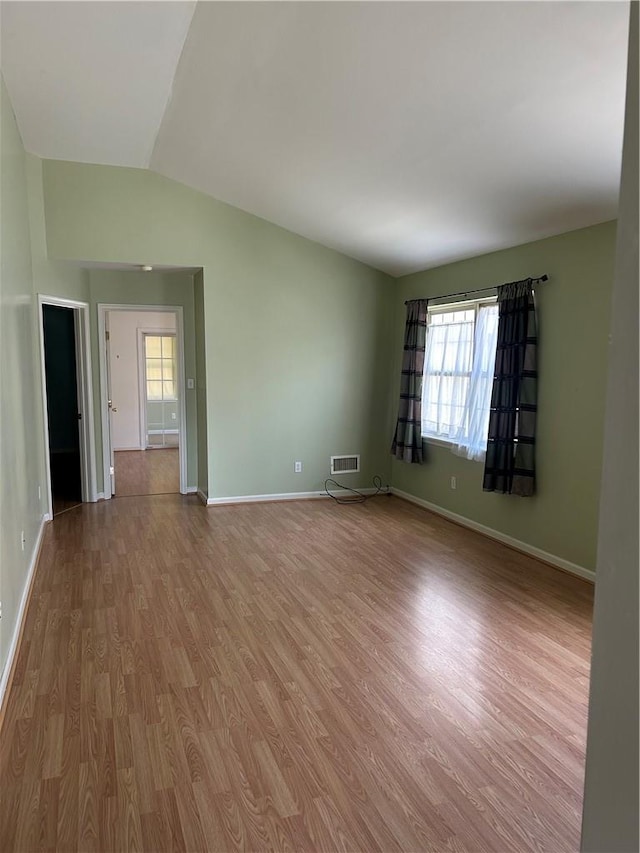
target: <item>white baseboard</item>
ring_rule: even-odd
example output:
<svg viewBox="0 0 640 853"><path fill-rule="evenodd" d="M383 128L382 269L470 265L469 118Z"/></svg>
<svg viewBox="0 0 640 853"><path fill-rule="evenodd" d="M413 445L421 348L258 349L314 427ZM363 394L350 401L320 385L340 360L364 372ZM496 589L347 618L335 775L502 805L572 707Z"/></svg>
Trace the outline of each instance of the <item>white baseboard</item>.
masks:
<svg viewBox="0 0 640 853"><path fill-rule="evenodd" d="M18 644L21 633L36 567L41 547L45 526L49 520L49 514L45 513L42 517L34 545L20 602L5 664L0 681L0 709L3 704L8 684L9 677L12 671L15 657L18 650Z"/></svg>
<svg viewBox="0 0 640 853"><path fill-rule="evenodd" d="M315 491L272 494L252 495L210 498L206 497L203 492L199 491L198 494L203 503L207 506L225 505L249 503L264 502L275 502L296 500L319 499L325 499L329 497L325 491ZM337 497L349 497L353 494L348 490L336 490L331 493ZM361 488L357 490L362 494L367 495L371 495L377 492L377 488Z"/></svg>
<svg viewBox="0 0 640 853"><path fill-rule="evenodd" d="M186 489L185 493L188 494L195 494L199 491L197 486L187 486Z"/></svg>
<svg viewBox="0 0 640 853"><path fill-rule="evenodd" d="M139 444L134 446L113 447L114 452L140 451L146 449Z"/></svg>
<svg viewBox="0 0 640 853"><path fill-rule="evenodd" d="M398 489L391 487L392 494L463 526L500 542L516 550L527 554L564 571L582 578L594 584L596 576L594 571L583 567L489 527Z"/></svg>

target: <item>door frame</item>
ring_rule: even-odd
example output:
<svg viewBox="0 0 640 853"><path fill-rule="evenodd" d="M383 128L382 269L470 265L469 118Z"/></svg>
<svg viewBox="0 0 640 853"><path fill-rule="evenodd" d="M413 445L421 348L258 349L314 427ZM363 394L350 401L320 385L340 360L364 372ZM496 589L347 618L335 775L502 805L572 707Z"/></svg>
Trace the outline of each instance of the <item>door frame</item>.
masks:
<svg viewBox="0 0 640 853"><path fill-rule="evenodd" d="M187 441L186 418L186 400L185 396L186 382L184 346L184 312L182 306L166 305L98 303L98 339L101 419L104 489L104 498L108 500L112 498L111 485L111 449L109 420L106 347L106 316L108 312L115 311L153 312L172 313L176 316L175 330L177 349L177 379L178 389L180 493L187 494ZM135 366L136 374L139 375L138 365Z"/></svg>
<svg viewBox="0 0 640 853"><path fill-rule="evenodd" d="M78 410L81 415L79 434L80 451L81 491L83 502L96 502L98 498L96 487L96 457L93 402L90 333L90 307L88 303L64 298L38 294L38 323L40 350L44 435L44 450L48 513L49 519L53 518L53 504L49 439L48 404L46 381L45 357L44 322L43 307L47 305L73 309L76 358L76 377L78 397Z"/></svg>

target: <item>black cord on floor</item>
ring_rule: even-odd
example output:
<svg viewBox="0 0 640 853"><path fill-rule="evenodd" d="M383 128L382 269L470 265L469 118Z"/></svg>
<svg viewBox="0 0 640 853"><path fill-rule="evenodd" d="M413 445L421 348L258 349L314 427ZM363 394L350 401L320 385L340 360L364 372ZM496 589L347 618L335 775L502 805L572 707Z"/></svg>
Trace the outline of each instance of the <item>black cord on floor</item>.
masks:
<svg viewBox="0 0 640 853"><path fill-rule="evenodd" d="M390 495L389 486L383 484L382 478L376 474L373 478L373 484L377 490L374 494L368 495L348 486L341 484L330 478L325 479L325 490L326 494L339 504L364 503L369 499L383 494ZM348 491L351 495L342 497L331 493L329 489L329 483L344 491Z"/></svg>

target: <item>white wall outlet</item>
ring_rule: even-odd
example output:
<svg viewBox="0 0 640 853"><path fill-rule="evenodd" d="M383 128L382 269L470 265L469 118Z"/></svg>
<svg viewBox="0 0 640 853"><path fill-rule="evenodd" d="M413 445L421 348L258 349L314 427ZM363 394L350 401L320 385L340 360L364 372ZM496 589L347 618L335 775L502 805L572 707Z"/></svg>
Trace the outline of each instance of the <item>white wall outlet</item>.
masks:
<svg viewBox="0 0 640 853"><path fill-rule="evenodd" d="M451 476L450 481L450 486L452 490L456 490L457 486L457 480L455 476Z"/></svg>
<svg viewBox="0 0 640 853"><path fill-rule="evenodd" d="M195 386L195 380L192 378L187 378L187 389L190 390L194 390Z"/></svg>
<svg viewBox="0 0 640 853"><path fill-rule="evenodd" d="M21 531L21 548L23 552L25 550L26 540L24 531Z"/></svg>
<svg viewBox="0 0 640 853"><path fill-rule="evenodd" d="M301 473L302 471L303 466L302 465L302 461L295 461L294 464L294 472L297 473Z"/></svg>
<svg viewBox="0 0 640 853"><path fill-rule="evenodd" d="M177 414L176 412L172 412L171 415L172 420L176 420L177 416Z"/></svg>

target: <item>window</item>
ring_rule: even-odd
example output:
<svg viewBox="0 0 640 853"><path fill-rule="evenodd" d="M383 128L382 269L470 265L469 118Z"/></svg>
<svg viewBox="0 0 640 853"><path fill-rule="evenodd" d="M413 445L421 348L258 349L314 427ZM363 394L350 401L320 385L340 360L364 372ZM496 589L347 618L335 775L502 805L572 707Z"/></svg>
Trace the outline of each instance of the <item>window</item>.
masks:
<svg viewBox="0 0 640 853"><path fill-rule="evenodd" d="M469 458L480 459L486 450L489 415L497 339L498 307L494 298L429 307L422 398L422 437L441 440L455 445L456 450Z"/></svg>
<svg viewBox="0 0 640 853"><path fill-rule="evenodd" d="M144 338L145 344L145 359L146 397L148 401L164 401L177 399L176 372L176 342L175 335L155 335L145 334Z"/></svg>

